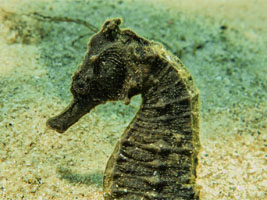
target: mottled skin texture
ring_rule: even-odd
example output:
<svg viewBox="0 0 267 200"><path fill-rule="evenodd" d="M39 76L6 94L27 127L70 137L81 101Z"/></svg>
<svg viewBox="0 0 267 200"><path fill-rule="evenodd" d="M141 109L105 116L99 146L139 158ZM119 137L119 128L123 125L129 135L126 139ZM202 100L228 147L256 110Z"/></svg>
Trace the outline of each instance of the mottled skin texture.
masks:
<svg viewBox="0 0 267 200"><path fill-rule="evenodd" d="M105 200L123 199L128 200L177 200L182 199L186 200L199 199L198 191L195 185L196 176L197 158L199 147L199 92L195 87L191 76L179 59L173 56L162 48L161 45L144 39L131 30L118 28L122 20L113 19L105 22L100 31L92 37L88 45L88 51L83 62L73 77L71 88L73 100L66 110L57 116L48 120L47 125L59 132L64 132L84 115L97 105L110 101L122 100L127 105L130 101L131 97L138 94L142 94L142 103L140 109L135 117L123 134L108 162L104 175L103 187Z"/></svg>

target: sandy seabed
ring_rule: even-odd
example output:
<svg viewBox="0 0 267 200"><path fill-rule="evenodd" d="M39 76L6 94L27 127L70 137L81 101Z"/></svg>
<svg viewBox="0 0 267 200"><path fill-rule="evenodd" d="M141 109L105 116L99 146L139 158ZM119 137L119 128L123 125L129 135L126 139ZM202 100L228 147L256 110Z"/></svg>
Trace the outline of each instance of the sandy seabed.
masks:
<svg viewBox="0 0 267 200"><path fill-rule="evenodd" d="M43 82L48 72L39 62L40 54L35 44L12 43L12 34L8 38L0 37L0 79L9 81L1 82L0 91L0 199L26 199L30 200L41 199L103 199L102 192L102 175L107 161L119 136L130 122L123 117L127 114L127 119L133 117L134 112L125 114L126 109L138 110L139 103L132 103L127 107L119 104L119 109L109 108L110 114L108 118L101 114L101 109L96 108L68 131L62 135L47 129L45 125L47 119L62 110L66 104L60 98L53 96L53 89L49 91L44 91ZM235 119L231 116L234 111L227 111L223 113L212 113L201 120L201 140L202 148L199 155L198 178L197 182L201 192L201 199L206 200L220 199L261 200L267 199L267 162L266 157L267 125L267 117L266 102L260 102L254 106L249 106L244 110L235 110L238 115ZM205 16L214 20L223 20L234 26L239 26L247 38L253 41L266 40L267 29L266 24L267 17L266 12L267 7L265 1L249 1L237 0L233 1L197 0L199 6L195 6L195 1L166 1L160 0L154 2L168 4L173 9L178 9ZM8 1L0 0L0 8L20 7L24 4L19 1ZM241 119L244 118L251 123L245 127ZM260 121L261 127L253 127L255 121ZM114 106L112 102L102 106L108 108ZM50 83L44 83L49 87L54 88Z"/></svg>

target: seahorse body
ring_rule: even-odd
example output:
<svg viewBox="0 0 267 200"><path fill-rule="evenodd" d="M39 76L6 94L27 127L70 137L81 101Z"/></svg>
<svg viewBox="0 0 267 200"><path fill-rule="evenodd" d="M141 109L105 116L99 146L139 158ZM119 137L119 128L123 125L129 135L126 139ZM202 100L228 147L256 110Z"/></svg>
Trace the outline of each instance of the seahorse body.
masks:
<svg viewBox="0 0 267 200"><path fill-rule="evenodd" d="M57 116L47 121L48 126L62 133L94 107L107 101L121 100L128 104L132 96L142 94L142 103L137 114L123 134L107 164L104 176L103 187L105 200L147 200L188 200L199 199L199 193L195 184L196 177L197 157L200 146L199 139L199 93L194 85L192 77L179 59L163 49L161 45L147 40L137 35L131 30L118 28L122 19L113 19L105 22L100 31L91 38L87 53L82 64L73 77L71 88L73 96L73 101L67 109Z"/></svg>

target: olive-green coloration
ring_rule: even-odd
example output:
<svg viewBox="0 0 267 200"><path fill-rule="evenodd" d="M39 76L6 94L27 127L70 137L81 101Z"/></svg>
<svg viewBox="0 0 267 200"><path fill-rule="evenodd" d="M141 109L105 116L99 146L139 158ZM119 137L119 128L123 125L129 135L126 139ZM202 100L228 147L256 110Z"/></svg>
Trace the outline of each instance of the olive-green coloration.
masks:
<svg viewBox="0 0 267 200"><path fill-rule="evenodd" d="M138 94L142 94L142 104L137 114L122 136L108 162L104 176L104 199L109 200L121 199L126 200L156 199L161 200L177 200L181 199L188 200L199 199L199 195L195 185L198 150L200 146L199 141L199 93L193 83L192 77L178 58L163 49L161 45L147 40L139 36L134 32L128 29L120 30L121 19L113 19L105 22L100 31L91 38L86 56L78 71L74 74L71 89L73 96L73 101L65 111L47 122L48 126L59 132L65 131L93 108L108 101L122 100L127 105L132 97Z"/></svg>

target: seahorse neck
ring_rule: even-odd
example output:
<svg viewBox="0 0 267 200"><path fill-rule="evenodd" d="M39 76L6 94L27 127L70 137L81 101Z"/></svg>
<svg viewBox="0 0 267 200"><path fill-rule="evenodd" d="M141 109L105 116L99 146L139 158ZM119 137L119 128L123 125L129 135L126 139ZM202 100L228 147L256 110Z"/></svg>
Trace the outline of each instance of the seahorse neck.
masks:
<svg viewBox="0 0 267 200"><path fill-rule="evenodd" d="M164 129L166 133L166 131L174 131L180 133L187 134L187 132L191 132L193 118L198 117L193 115L191 111L196 112L198 108L193 106L198 103L198 91L193 85L191 76L183 66L181 62L176 63L172 62L166 62L169 60L164 60L158 68L159 70L153 74L155 84L144 92L143 91L142 98L143 100L138 113L137 112L135 123L139 126L147 126L154 129Z"/></svg>

